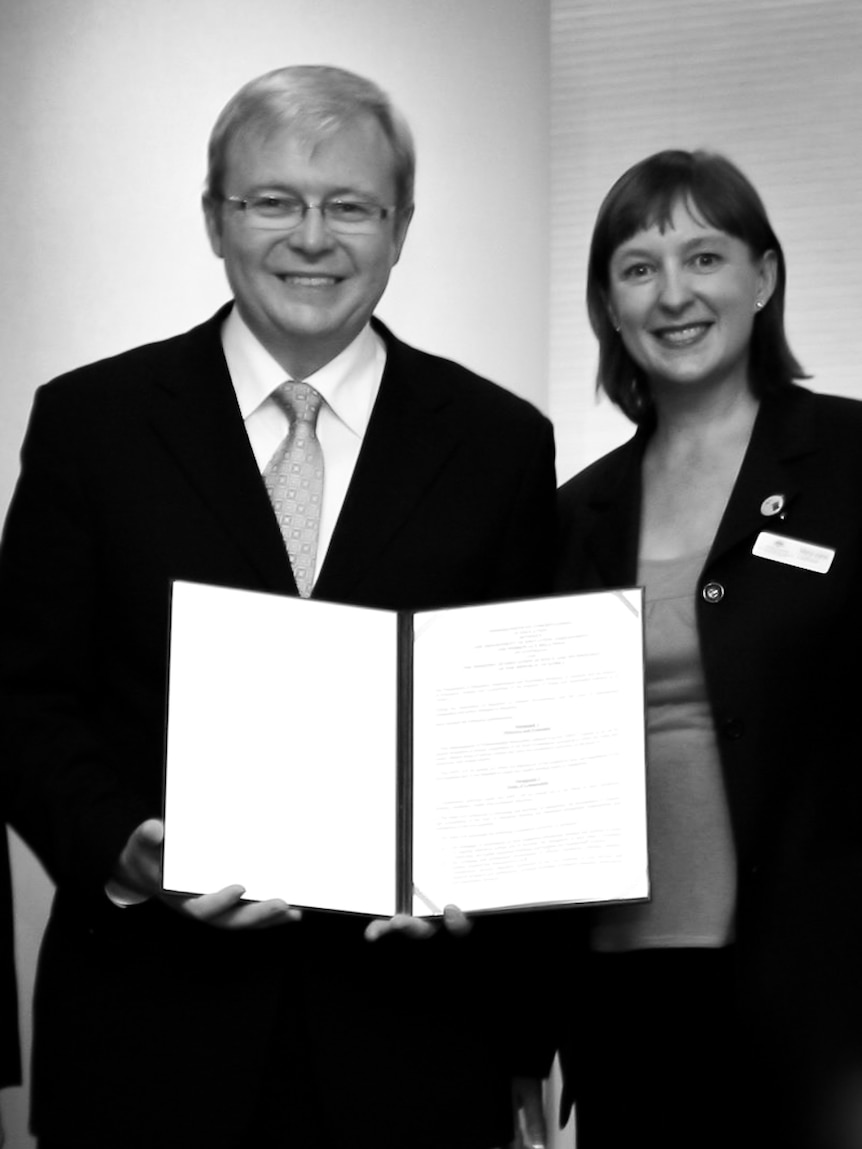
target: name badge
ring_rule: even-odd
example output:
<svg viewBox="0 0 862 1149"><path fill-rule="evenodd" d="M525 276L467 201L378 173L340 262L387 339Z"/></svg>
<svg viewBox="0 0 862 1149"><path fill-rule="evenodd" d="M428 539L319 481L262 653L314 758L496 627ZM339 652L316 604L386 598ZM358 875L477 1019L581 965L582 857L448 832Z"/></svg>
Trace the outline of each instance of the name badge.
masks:
<svg viewBox="0 0 862 1149"><path fill-rule="evenodd" d="M767 532L760 532L751 552L754 556L763 558L817 573L828 573L836 552L830 548Z"/></svg>

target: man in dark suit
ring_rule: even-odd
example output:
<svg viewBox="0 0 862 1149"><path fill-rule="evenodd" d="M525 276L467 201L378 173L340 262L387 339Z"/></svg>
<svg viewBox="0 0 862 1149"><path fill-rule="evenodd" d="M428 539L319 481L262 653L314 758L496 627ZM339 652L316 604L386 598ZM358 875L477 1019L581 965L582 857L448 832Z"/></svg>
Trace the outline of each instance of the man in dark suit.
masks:
<svg viewBox="0 0 862 1149"><path fill-rule="evenodd" d="M191 899L165 895L160 887L161 796L170 582L183 579L381 607L418 609L541 593L549 587L554 483L551 425L529 405L457 365L406 347L371 316L406 238L413 209L413 149L409 132L382 92L367 81L335 68L286 68L250 82L229 102L212 132L204 207L211 245L224 263L235 301L192 332L75 371L39 390L22 456L22 475L6 522L0 566L0 675L5 798L12 822L46 864L59 889L43 946L35 1009L33 1124L43 1149L278 1146L491 1149L511 1135L511 1073L542 1073L547 1051L511 1037L516 969L505 968L528 927L487 920L472 925L453 909L439 931L406 917L375 923L244 900L241 885ZM289 756L293 695L302 689L301 659L286 649L284 739ZM306 497L284 493L294 469L307 484Z"/></svg>

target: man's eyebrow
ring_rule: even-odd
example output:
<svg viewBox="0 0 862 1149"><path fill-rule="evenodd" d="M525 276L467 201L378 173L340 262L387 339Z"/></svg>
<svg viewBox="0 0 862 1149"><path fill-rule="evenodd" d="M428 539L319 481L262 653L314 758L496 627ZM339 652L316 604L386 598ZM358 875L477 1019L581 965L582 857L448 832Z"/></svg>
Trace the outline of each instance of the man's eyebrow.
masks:
<svg viewBox="0 0 862 1149"><path fill-rule="evenodd" d="M283 193L295 196L301 198L296 190L288 185L275 181L262 181L251 186L248 194L254 193L259 194L265 192L272 192Z"/></svg>
<svg viewBox="0 0 862 1149"><path fill-rule="evenodd" d="M344 185L328 190L321 200L326 201L346 196L351 196L376 203L381 201L381 197L375 192L353 185ZM277 181L262 181L252 186L245 195L271 193L288 195L301 200L305 199L304 195L291 185Z"/></svg>

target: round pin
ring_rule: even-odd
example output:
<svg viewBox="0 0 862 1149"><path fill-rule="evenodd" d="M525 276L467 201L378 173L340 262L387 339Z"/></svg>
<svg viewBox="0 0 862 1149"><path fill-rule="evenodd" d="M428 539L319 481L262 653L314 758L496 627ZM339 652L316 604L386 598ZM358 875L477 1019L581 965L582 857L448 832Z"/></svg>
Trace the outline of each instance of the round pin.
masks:
<svg viewBox="0 0 862 1149"><path fill-rule="evenodd" d="M764 499L760 508L761 514L765 516L772 516L781 512L785 505L785 496L782 494L773 494Z"/></svg>

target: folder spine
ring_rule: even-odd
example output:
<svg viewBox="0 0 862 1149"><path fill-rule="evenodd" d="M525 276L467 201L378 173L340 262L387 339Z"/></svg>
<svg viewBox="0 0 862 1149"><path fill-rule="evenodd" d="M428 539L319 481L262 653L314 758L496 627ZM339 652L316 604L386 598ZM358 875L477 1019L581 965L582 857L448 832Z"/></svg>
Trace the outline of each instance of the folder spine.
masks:
<svg viewBox="0 0 862 1149"><path fill-rule="evenodd" d="M399 612L398 625L397 690L398 694L396 744L397 748L396 825L397 864L396 869L396 905L398 913L411 913L413 899L412 876L413 802L413 668L414 634L413 615L409 612Z"/></svg>

